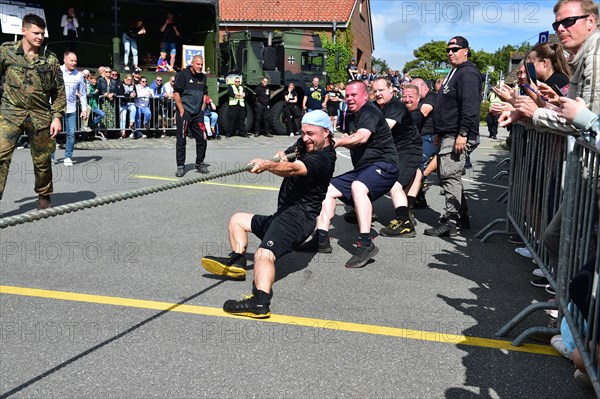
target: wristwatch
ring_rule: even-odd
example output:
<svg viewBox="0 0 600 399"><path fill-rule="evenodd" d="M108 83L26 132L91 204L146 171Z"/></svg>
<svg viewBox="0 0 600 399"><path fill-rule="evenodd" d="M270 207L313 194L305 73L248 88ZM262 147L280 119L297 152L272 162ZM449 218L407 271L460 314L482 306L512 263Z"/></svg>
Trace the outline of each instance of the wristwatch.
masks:
<svg viewBox="0 0 600 399"><path fill-rule="evenodd" d="M466 130L460 130L459 133L460 136L463 137L468 137L468 131Z"/></svg>

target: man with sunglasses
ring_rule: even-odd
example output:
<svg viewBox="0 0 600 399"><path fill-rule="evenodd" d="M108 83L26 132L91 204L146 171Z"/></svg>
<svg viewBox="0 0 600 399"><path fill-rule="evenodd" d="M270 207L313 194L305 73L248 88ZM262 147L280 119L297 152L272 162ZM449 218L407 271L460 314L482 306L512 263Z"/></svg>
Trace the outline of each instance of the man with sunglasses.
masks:
<svg viewBox="0 0 600 399"><path fill-rule="evenodd" d="M438 135L438 166L440 183L445 193L445 212L438 225L430 229L426 229L424 233L431 236L457 236L457 226L462 219L468 220L466 199L464 193L462 181L462 172L465 166L467 154L473 149L477 142L479 134L479 128L482 81L481 73L469 59L469 42L463 36L457 36L450 39L447 45L448 59L453 68L444 80L436 98L436 116L434 120L434 130Z"/></svg>
<svg viewBox="0 0 600 399"><path fill-rule="evenodd" d="M600 97L594 92L594 88L600 87L600 69L596 66L600 64L600 54L597 50L600 40L600 32L598 28L599 10L597 2L593 0L559 0L554 7L555 21L552 25L564 48L570 55L568 60L572 75L570 79L568 92L566 97L573 99L579 97L584 100L589 110L596 114L600 114ZM531 99L525 96L517 98L515 105L516 111L503 113L500 118L500 126L505 126L521 119L530 119L536 129L557 131L565 133L578 134L579 130L558 114L555 110L547 108L541 108ZM562 220L562 205L556 213L545 231L543 239L549 258L549 265L557 266L559 253L560 231ZM542 87L540 90L543 95L558 101L556 94L549 88Z"/></svg>
<svg viewBox="0 0 600 399"><path fill-rule="evenodd" d="M580 97L585 101L589 109L596 114L600 113L600 98L592 92L593 88L600 87L600 70L595 66L600 64L600 54L596 51L600 38L600 32L598 28L598 4L593 0L559 0L554 7L555 21L552 25L565 50L570 54L568 61L572 72L567 97L573 99ZM539 129L559 131L567 133L577 133L576 129L553 110L548 108L539 108L534 101L527 97L519 97L515 104L516 111L505 113L500 117L500 127L521 119L531 119L535 128ZM550 88L541 87L542 94L550 98L557 96Z"/></svg>

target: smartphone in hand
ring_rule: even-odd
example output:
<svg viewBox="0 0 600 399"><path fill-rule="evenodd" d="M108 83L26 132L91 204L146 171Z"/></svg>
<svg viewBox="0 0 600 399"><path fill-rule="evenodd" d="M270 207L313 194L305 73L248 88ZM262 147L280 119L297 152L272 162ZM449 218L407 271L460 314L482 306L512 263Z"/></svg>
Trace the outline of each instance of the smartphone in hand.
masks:
<svg viewBox="0 0 600 399"><path fill-rule="evenodd" d="M527 77L528 77L529 83L537 84L537 79L536 75L535 66L532 62L528 62L525 69Z"/></svg>
<svg viewBox="0 0 600 399"><path fill-rule="evenodd" d="M564 97L564 95L559 87L555 84L554 83L551 87L556 94L560 97Z"/></svg>

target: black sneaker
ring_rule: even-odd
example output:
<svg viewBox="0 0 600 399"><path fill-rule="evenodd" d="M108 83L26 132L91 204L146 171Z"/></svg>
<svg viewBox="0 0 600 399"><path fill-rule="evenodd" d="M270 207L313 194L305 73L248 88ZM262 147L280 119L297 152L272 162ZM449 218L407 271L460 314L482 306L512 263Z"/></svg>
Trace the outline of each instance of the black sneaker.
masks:
<svg viewBox="0 0 600 399"><path fill-rule="evenodd" d="M549 285L549 281L545 278L539 278L541 279L531 280L530 282L532 286L544 288L548 286Z"/></svg>
<svg viewBox="0 0 600 399"><path fill-rule="evenodd" d="M409 238L416 237L416 233L413 225L410 220L401 221L397 219L393 219L387 227L381 229L379 232L382 236L391 237L405 237Z"/></svg>
<svg viewBox="0 0 600 399"><path fill-rule="evenodd" d="M271 315L269 306L272 295L259 290L253 289L253 294L249 296L244 296L243 299L237 301L233 300L229 300L224 303L223 308L224 311L232 314L254 318L267 318Z"/></svg>
<svg viewBox="0 0 600 399"><path fill-rule="evenodd" d="M460 215L458 220L456 221L456 225L458 229L463 229L467 230L471 228L470 223L470 217L467 215ZM442 217L441 216L440 221L441 224L446 223L447 219L446 217Z"/></svg>
<svg viewBox="0 0 600 399"><path fill-rule="evenodd" d="M176 172L175 175L177 177L183 177L185 173L185 168L183 166L179 166L181 167L178 167Z"/></svg>
<svg viewBox="0 0 600 399"><path fill-rule="evenodd" d="M427 229L424 232L425 235L439 237L444 236L448 236L453 237L457 236L457 227L455 221L448 220L447 222L441 223L437 226L433 228Z"/></svg>
<svg viewBox="0 0 600 399"><path fill-rule="evenodd" d="M354 224L358 224L358 221L356 213L354 209L353 209L343 214L344 219L347 223ZM374 222L378 221L378 217L376 213L372 212L372 222Z"/></svg>
<svg viewBox="0 0 600 399"><path fill-rule="evenodd" d="M362 247L359 242L356 249L355 254L346 262L345 267L350 268L362 268L378 253L378 249L371 240L369 247Z"/></svg>
<svg viewBox="0 0 600 399"><path fill-rule="evenodd" d="M332 253L332 248L330 244L329 239L323 243L319 242L316 233L310 240L305 242L299 246L294 249L298 252L321 253Z"/></svg>
<svg viewBox="0 0 600 399"><path fill-rule="evenodd" d="M245 256L242 254L232 252L226 257L206 256L201 259L201 264L203 268L214 275L225 276L237 279L244 279L246 275L246 270L245 270L247 262Z"/></svg>
<svg viewBox="0 0 600 399"><path fill-rule="evenodd" d="M265 133L264 136L270 138L271 138L274 136L270 133Z"/></svg>
<svg viewBox="0 0 600 399"><path fill-rule="evenodd" d="M201 173L205 174L210 173L206 164L203 164L199 165L195 165L196 170L200 173Z"/></svg>
<svg viewBox="0 0 600 399"><path fill-rule="evenodd" d="M417 225L417 221L415 217L414 210L415 209L409 208L408 209L408 213L409 219L413 227Z"/></svg>

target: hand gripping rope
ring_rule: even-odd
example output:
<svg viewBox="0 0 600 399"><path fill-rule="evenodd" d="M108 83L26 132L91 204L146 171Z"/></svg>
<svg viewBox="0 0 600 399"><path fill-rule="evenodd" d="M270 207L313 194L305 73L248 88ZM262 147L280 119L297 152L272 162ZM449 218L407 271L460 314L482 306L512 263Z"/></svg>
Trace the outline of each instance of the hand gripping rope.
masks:
<svg viewBox="0 0 600 399"><path fill-rule="evenodd" d="M244 167L228 171L213 173L200 177L180 179L176 181L150 187L141 188L135 190L87 200L80 201L46 209L32 211L22 214L0 219L0 229L35 221L55 216L79 211L85 209L108 204L137 197L181 187L206 181L249 171L253 168L254 164L249 164ZM296 157L295 152L287 155L287 161L293 161ZM279 162L281 158L275 157L272 161Z"/></svg>

